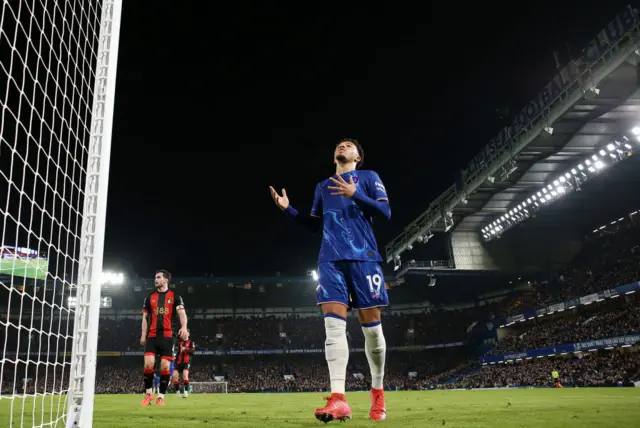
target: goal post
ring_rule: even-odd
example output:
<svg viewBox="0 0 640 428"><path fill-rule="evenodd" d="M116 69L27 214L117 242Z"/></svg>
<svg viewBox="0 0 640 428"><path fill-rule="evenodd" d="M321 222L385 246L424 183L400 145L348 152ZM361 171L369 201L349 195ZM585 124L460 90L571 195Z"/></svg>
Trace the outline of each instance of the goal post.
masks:
<svg viewBox="0 0 640 428"><path fill-rule="evenodd" d="M66 426L70 428L80 427L87 428L92 426L94 405L97 358L98 331L104 243L113 116L122 0L103 0L99 29L98 46L95 70L93 102L86 174L78 279L76 289L76 304L69 390L68 394L69 410Z"/></svg>
<svg viewBox="0 0 640 428"><path fill-rule="evenodd" d="M228 393L228 382L224 381L213 381L211 382L189 382L193 389L192 393L224 393L224 394Z"/></svg>
<svg viewBox="0 0 640 428"><path fill-rule="evenodd" d="M0 14L0 427L92 426L101 279L116 73L122 0L2 0Z"/></svg>

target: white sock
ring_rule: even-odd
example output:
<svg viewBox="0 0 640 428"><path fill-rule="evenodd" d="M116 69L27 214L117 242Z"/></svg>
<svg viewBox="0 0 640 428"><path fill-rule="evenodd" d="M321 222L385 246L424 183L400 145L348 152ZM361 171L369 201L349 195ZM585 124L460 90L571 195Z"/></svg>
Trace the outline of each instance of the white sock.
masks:
<svg viewBox="0 0 640 428"><path fill-rule="evenodd" d="M362 330L365 338L365 352L369 364L372 380L372 388L379 389L383 388L384 371L386 355L386 343L381 323L377 323L376 325L370 326L362 326Z"/></svg>
<svg viewBox="0 0 640 428"><path fill-rule="evenodd" d="M325 344L325 357L327 361L329 370L331 386L331 393L345 394L345 388L346 371L349 357L349 351L346 333L346 320L329 316L325 316L324 320L325 324L326 337Z"/></svg>
<svg viewBox="0 0 640 428"><path fill-rule="evenodd" d="M164 394L161 393L159 394L158 395L159 398L164 398Z"/></svg>

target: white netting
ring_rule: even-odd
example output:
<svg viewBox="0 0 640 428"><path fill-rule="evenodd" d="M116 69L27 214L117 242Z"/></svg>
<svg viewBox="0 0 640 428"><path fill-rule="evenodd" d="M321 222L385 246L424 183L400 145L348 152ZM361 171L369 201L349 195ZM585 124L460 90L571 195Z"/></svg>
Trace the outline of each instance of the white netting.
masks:
<svg viewBox="0 0 640 428"><path fill-rule="evenodd" d="M225 380L220 382L191 382L192 390L193 393L227 393L227 386L228 384Z"/></svg>
<svg viewBox="0 0 640 428"><path fill-rule="evenodd" d="M72 349L74 308L69 306L69 297L77 281L85 185L86 180L102 1L92 0L3 0L0 21L0 96L0 244L2 248L0 265L0 426L52 426L63 421L67 411L66 393L69 387L70 357Z"/></svg>

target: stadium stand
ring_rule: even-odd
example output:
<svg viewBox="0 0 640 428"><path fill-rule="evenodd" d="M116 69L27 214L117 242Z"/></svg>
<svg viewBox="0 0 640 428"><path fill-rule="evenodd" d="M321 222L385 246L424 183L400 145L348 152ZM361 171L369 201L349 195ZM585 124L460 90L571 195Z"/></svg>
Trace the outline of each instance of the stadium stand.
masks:
<svg viewBox="0 0 640 428"><path fill-rule="evenodd" d="M563 386L627 386L640 381L640 371L635 354L640 337L640 304L633 289L622 295L611 292L617 285L634 285L640 277L639 248L640 229L636 213L595 229L586 237L582 249L571 263L560 271L514 278L498 274L474 278L460 277L442 278L447 287L424 287L420 277L390 288L393 304L385 311L384 328L389 349L385 387L390 390L442 388L477 388L515 386L551 386L550 371L558 370ZM171 287L187 301L192 337L198 346L192 373L192 381L203 382L225 379L229 392L296 391L324 391L327 386L323 356L324 333L318 309L309 305L315 290L313 282L281 278L276 281L218 280L204 278L179 280ZM113 307L103 309L100 324L97 393L140 393L141 348L139 344L140 304L152 286L143 280L132 280L127 284L105 290L113 300ZM17 393L64 387L65 379L43 376L50 366L41 364L4 364L3 395L13 390ZM349 341L352 350L347 388L351 390L367 390L369 377L358 324L354 318L348 324ZM26 353L28 349L56 349L54 339L15 327L21 323L9 323L0 336L5 349ZM562 301L579 302L582 296L597 296L582 304L526 318L517 315L555 306ZM632 341L603 342L584 352L567 352L563 347L623 336ZM67 322L39 315L35 306L35 320ZM19 384L9 382L15 372L26 382ZM28 315L29 307L10 313ZM19 306L19 299L12 299L10 308ZM475 295L463 286L473 284ZM549 349L542 355L533 356L536 351ZM465 302L459 300L460 296L471 299Z"/></svg>
<svg viewBox="0 0 640 428"><path fill-rule="evenodd" d="M640 363L636 352L609 351L609 352L588 353L584 355L564 358L552 358L539 359L518 363L505 364L476 371L470 374L462 376L447 387L454 388L528 387L546 387L552 385L551 372L556 369L560 374L561 383L565 386L589 387L610 386L633 386L633 381L640 379Z"/></svg>
<svg viewBox="0 0 640 428"><path fill-rule="evenodd" d="M402 293L398 293L398 302L387 310L384 327L390 349L385 386L389 390L441 388L479 388L501 386L551 386L550 371L558 369L564 386L627 386L640 379L640 368L632 346L594 352L559 354L551 358L519 359L482 366L480 356L484 348L488 357L640 332L640 306L635 294L600 301L502 328L484 328L480 340L473 335L473 326L490 325L502 317L603 290L638 280L637 239L638 228L632 217L628 223L621 223L616 230L590 236L583 250L570 267L555 273L553 281L532 280L515 283L492 301L479 299L453 308L428 302L408 308ZM318 310L304 305L308 300L303 291L287 301L293 308L278 307L275 303L296 285L269 287L254 291L244 286L199 290L193 299L197 286L176 285L174 289L185 296L187 302L198 302L202 309L189 304L190 326L198 349L192 374L193 381L205 382L224 378L229 384L228 392L297 391L322 391L327 387L322 349L324 338ZM147 291L134 284L111 292L118 308L104 311L100 326L97 392L102 393L131 393L140 391L141 348L138 343L140 319L138 303ZM349 321L350 346L354 349L349 368L348 390L367 390L369 376L364 355L357 350L364 345L355 319ZM20 364L4 368L7 379L13 379L13 370L25 374L27 392L46 387L38 383L46 366ZM26 350L30 340L35 346L43 339L22 329L18 346L18 332L8 328L0 338L8 349ZM224 301L254 303L257 294L263 304L251 314L247 308L238 307L207 312L222 295ZM20 393L21 385L10 385L5 382L2 387L3 393L13 389ZM65 380L47 378L50 384Z"/></svg>
<svg viewBox="0 0 640 428"><path fill-rule="evenodd" d="M637 298L630 297L624 300L609 300L595 306L588 306L583 309L555 314L550 317L544 317L540 323L536 320L520 324L512 334L502 339L491 352L492 355L500 355L524 350L551 347L558 345L575 343L592 339L612 337L621 334L635 333L640 332L640 306Z"/></svg>

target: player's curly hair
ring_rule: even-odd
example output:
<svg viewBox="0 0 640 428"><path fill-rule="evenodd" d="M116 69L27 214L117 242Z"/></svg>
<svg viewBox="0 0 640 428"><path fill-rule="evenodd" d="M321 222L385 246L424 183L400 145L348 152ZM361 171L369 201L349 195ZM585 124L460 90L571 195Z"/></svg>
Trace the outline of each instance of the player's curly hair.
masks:
<svg viewBox="0 0 640 428"><path fill-rule="evenodd" d="M343 138L341 139L340 139L337 145L338 145L343 142L348 142L353 144L356 148L360 157L360 161L356 163L356 169L360 169L364 161L364 151L361 145L358 141L357 139L349 138Z"/></svg>
<svg viewBox="0 0 640 428"><path fill-rule="evenodd" d="M156 275L159 273L161 273L165 279L166 278L169 281L171 281L172 277L171 273L169 271L162 269L156 271Z"/></svg>

